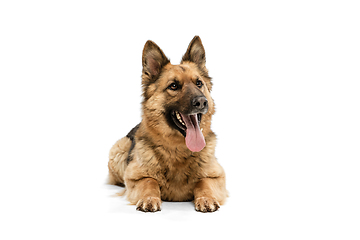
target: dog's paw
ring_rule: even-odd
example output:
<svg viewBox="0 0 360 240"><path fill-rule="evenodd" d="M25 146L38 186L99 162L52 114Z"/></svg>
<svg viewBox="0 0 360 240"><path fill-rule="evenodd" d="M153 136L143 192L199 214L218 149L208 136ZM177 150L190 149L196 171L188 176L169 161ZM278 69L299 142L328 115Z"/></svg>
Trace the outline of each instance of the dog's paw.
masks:
<svg viewBox="0 0 360 240"><path fill-rule="evenodd" d="M161 211L161 199L157 197L148 197L144 199L140 199L137 203L136 206L137 208L135 209L141 211L146 212L152 212Z"/></svg>
<svg viewBox="0 0 360 240"><path fill-rule="evenodd" d="M215 199L206 197L198 197L200 198L196 198L194 202L195 206L195 210L201 212L212 212L217 211L220 207L220 205Z"/></svg>

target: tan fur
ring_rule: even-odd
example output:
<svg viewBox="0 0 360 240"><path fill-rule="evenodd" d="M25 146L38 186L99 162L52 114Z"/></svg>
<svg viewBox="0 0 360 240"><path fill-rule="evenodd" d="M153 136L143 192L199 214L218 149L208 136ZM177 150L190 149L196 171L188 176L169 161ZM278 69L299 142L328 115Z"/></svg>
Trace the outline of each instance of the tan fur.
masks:
<svg viewBox="0 0 360 240"><path fill-rule="evenodd" d="M108 164L109 172L109 177L108 182L109 184L120 185L124 185L124 179L123 177L125 173L126 164L126 160L128 156L128 152L130 148L131 142L129 138L125 137L116 142L111 149L109 155L109 160Z"/></svg>
<svg viewBox="0 0 360 240"><path fill-rule="evenodd" d="M191 43L180 65L173 65L167 61L165 56L155 43L149 42L145 45L143 55L143 80L144 100L142 104L142 121L135 135L135 145L130 153L131 161L127 163L131 142L128 137L121 138L110 150L109 165L109 183L119 185L126 184L126 197L132 204L136 204L138 210L147 211L160 211L161 200L172 201L194 201L196 211L211 212L215 211L226 201L227 191L225 187L225 172L216 159L214 155L216 143L216 136L211 130L211 118L215 111L215 106L210 94L212 84L205 67L205 59L199 54L203 49L200 38L195 37ZM187 103L187 96L190 92L199 91L195 84L196 80L201 80L204 84L200 90L208 101L208 112L202 116L200 125L207 145L199 152L191 152L185 144L185 138L180 132L169 125L165 117L166 107L174 104L181 110ZM182 89L178 91L173 91L166 88L175 79L182 84ZM156 82L150 78L157 75Z"/></svg>

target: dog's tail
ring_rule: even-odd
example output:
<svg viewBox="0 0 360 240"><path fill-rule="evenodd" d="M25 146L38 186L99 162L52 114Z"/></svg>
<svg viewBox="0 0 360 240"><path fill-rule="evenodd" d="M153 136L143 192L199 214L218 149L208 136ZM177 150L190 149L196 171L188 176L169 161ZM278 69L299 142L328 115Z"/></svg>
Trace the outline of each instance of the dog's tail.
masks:
<svg viewBox="0 0 360 240"><path fill-rule="evenodd" d="M111 149L109 155L109 163L108 161L109 174L108 183L110 184L117 185L123 187L125 186L124 178L125 170L127 166L127 161L132 142L130 138L126 136L116 142Z"/></svg>

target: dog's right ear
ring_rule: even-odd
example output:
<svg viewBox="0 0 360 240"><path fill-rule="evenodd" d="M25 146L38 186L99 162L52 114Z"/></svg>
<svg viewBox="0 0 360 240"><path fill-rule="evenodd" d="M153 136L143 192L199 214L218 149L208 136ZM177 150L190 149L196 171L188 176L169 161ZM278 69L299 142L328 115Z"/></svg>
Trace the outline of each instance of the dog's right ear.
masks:
<svg viewBox="0 0 360 240"><path fill-rule="evenodd" d="M148 40L145 45L143 51L142 60L143 70L143 74L147 75L150 79L154 79L155 78L160 74L161 70L164 66L170 62L161 49L153 42L149 40Z"/></svg>
<svg viewBox="0 0 360 240"><path fill-rule="evenodd" d="M190 43L187 50L182 59L181 63L185 62L186 61L194 62L195 63L202 68L206 67L205 66L206 61L205 54L205 50L202 44L201 40L199 36L195 36Z"/></svg>

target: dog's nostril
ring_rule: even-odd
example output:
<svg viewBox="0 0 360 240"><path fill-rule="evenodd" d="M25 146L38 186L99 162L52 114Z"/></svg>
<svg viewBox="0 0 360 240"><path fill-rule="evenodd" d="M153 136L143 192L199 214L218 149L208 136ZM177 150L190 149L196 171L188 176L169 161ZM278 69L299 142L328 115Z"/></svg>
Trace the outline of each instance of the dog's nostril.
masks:
<svg viewBox="0 0 360 240"><path fill-rule="evenodd" d="M207 107L207 99L205 97L201 96L202 97L197 97L193 99L193 106L201 110Z"/></svg>

